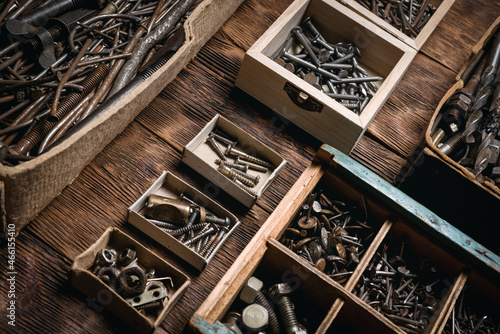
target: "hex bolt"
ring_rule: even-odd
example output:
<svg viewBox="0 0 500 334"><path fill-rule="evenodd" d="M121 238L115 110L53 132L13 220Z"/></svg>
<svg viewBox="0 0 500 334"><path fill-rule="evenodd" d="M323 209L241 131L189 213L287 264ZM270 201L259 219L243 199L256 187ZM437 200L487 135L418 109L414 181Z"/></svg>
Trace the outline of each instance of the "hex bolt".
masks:
<svg viewBox="0 0 500 334"><path fill-rule="evenodd" d="M261 165L249 162L244 160L239 157L238 156L235 160L235 163L248 166L248 168L253 170L265 173L270 169L267 167L261 166Z"/></svg>
<svg viewBox="0 0 500 334"><path fill-rule="evenodd" d="M244 327L250 331L250 333L258 333L265 329L268 324L269 320L269 315L267 310L262 306L258 304L250 304L243 309L242 316L242 322Z"/></svg>
<svg viewBox="0 0 500 334"><path fill-rule="evenodd" d="M249 166L244 164L240 164L228 162L229 161L224 161L225 165L230 168L233 169L239 170L243 172L247 173L248 171ZM222 163L222 160L220 159L216 159L215 162L218 166L219 165Z"/></svg>
<svg viewBox="0 0 500 334"><path fill-rule="evenodd" d="M215 152L216 152L220 159L225 160L223 161L227 160L227 159L218 143L217 143L212 135L209 135L206 139L207 143L208 141Z"/></svg>
<svg viewBox="0 0 500 334"><path fill-rule="evenodd" d="M271 163L250 155L237 149L236 149L231 145L229 145L226 150L225 155L235 155L242 159L265 167L272 168L274 167Z"/></svg>

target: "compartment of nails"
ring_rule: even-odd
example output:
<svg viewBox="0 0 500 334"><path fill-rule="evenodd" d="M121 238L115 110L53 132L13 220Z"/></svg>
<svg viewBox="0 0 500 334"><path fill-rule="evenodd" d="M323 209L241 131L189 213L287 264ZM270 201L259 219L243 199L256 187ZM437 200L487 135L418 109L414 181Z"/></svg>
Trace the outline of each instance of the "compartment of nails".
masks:
<svg viewBox="0 0 500 334"><path fill-rule="evenodd" d="M148 268L143 265L137 255L136 251L132 248L127 247L121 248L106 247L98 251L94 262L92 266L89 270L95 274L100 280L123 297L127 302L141 313L145 315L149 315L156 317L163 308L165 303L169 300L170 291L175 289L172 277L157 274L154 268Z"/></svg>
<svg viewBox="0 0 500 334"><path fill-rule="evenodd" d="M351 41L337 40L326 40L314 25L313 18L307 17L300 26L293 27L289 36L284 43L271 58L277 63L283 66L288 70L338 102L355 113L360 114L378 89L376 82L385 79L380 76L372 75L358 63L361 53L360 49Z"/></svg>
<svg viewBox="0 0 500 334"><path fill-rule="evenodd" d="M486 289L484 285L480 287L472 285L466 284L463 288L451 311L451 314L446 323L443 330L444 334L466 333L470 334L477 333L500 333L500 311L498 303L499 292L498 285L492 286Z"/></svg>
<svg viewBox="0 0 500 334"><path fill-rule="evenodd" d="M349 200L345 200L325 190L320 186L311 193L303 204L298 213L284 232L280 239L283 244L300 256L307 262L341 284L345 284L354 271L365 251L369 246L377 232L379 227L368 215L367 208Z"/></svg>
<svg viewBox="0 0 500 334"><path fill-rule="evenodd" d="M428 22L437 9L436 4L428 0L398 0L394 1L382 0L355 0L355 1L374 14L411 38L416 38Z"/></svg>
<svg viewBox="0 0 500 334"><path fill-rule="evenodd" d="M433 315L438 314L451 285L452 279L449 273L443 271L433 263L433 259L408 246L408 241L389 236L380 246L361 276L353 291L359 298L390 320L406 333L421 333L433 322Z"/></svg>
<svg viewBox="0 0 500 334"><path fill-rule="evenodd" d="M338 295L338 291L325 280L312 273L278 247L278 243L274 241L267 250L252 276L243 283L233 302L224 316L220 320L223 324L235 333L266 333L270 334L291 333L301 334L314 333L323 320Z"/></svg>

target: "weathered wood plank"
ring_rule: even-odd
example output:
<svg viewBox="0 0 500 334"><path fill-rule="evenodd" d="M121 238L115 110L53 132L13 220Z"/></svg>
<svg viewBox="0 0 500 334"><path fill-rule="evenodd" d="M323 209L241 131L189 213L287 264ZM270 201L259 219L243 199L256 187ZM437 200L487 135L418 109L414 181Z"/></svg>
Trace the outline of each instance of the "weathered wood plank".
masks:
<svg viewBox="0 0 500 334"><path fill-rule="evenodd" d="M216 114L220 114L282 155L290 163L259 200L259 205L270 212L279 202L284 194L303 171L321 143L245 93L234 87L234 83L244 52L235 46L225 41L217 33L200 52L198 56L181 72L172 85L166 88L137 118L138 122L181 152L183 148Z"/></svg>
<svg viewBox="0 0 500 334"><path fill-rule="evenodd" d="M456 74L419 52L388 100L368 128L367 132L379 140L398 155L407 158L413 152L423 138L423 132L426 128L434 111L442 97L454 81Z"/></svg>
<svg viewBox="0 0 500 334"><path fill-rule="evenodd" d="M233 43L244 50L248 50L252 45L293 1L291 0L263 0L261 1L245 1L237 10L233 16L223 26L220 31L224 38Z"/></svg>
<svg viewBox="0 0 500 334"><path fill-rule="evenodd" d="M392 183L394 179L399 173L405 163L405 159L404 159L371 138L365 134L359 141L349 156L369 169L390 183Z"/></svg>
<svg viewBox="0 0 500 334"><path fill-rule="evenodd" d="M421 49L421 52L442 64L456 73L458 73L471 53L472 48L481 38L485 32L500 14L500 2L496 1L484 0L473 1L467 0L456 0L446 15L428 39Z"/></svg>

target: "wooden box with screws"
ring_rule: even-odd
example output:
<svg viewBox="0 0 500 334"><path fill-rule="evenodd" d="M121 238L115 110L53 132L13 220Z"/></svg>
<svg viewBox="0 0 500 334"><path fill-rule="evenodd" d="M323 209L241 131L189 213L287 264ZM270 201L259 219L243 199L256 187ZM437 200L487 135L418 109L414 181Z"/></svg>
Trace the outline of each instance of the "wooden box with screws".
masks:
<svg viewBox="0 0 500 334"><path fill-rule="evenodd" d="M500 258L406 195L336 149L323 145L310 165L290 190L205 301L191 318L190 326L199 332L209 333L212 327L231 326L232 320L227 318L228 312L236 311L241 304L240 294L252 275L264 281L262 293L269 297L269 291L263 290L273 282L279 281L291 284L298 297L296 323L300 329L309 333L328 333L351 331L362 333L441 333L464 286L468 284L477 288L483 283L496 299L500 291L495 285L500 277ZM283 240L292 238L289 234L295 220L309 203L311 193L319 194L317 189L323 189L329 201L318 201L324 215L334 211L339 202L352 203L362 210L350 218L352 225L370 226L375 234L366 244L349 272L337 267L339 272L347 274L348 279L340 281L336 275L330 273L332 267L317 266ZM331 219L330 224L350 229L343 216ZM316 310L313 316L298 313L304 304ZM336 233L330 241L339 244L347 233ZM352 250L342 255L337 249L337 254L328 261L348 255ZM307 238L307 232L292 241L295 246L303 236ZM328 224L318 221L318 228L324 229ZM310 243L322 238L310 237ZM277 306L277 315L279 320L280 312ZM354 211L349 206L346 212ZM308 285L319 287L312 289Z"/></svg>
<svg viewBox="0 0 500 334"><path fill-rule="evenodd" d="M285 166L287 162L277 153L249 134L243 131L235 125L217 114L200 132L197 136L190 141L183 150L182 161L212 182L217 187L226 192L247 207L252 207Z"/></svg>
<svg viewBox="0 0 500 334"><path fill-rule="evenodd" d="M0 165L0 233L5 235L8 224L14 224L17 233L23 227L36 217L36 215L58 195L100 151L126 127L188 63L242 2L242 0L227 1L223 0L205 0L200 2L184 23L185 37L185 42L169 61L136 87L125 97L116 102L100 116L83 129L49 151L32 160L23 162L15 166ZM3 160L7 150L0 142L0 154Z"/></svg>
<svg viewBox="0 0 500 334"><path fill-rule="evenodd" d="M417 50L388 33L375 24L336 1L314 0L295 0L246 53L236 80L236 86L260 101L279 114L317 138L322 142L333 146L346 153L350 152L400 80L416 54ZM299 46L295 41L301 41Z"/></svg>
<svg viewBox="0 0 500 334"><path fill-rule="evenodd" d="M116 228L109 228L97 241L81 254L76 257L70 270L70 281L71 285L88 296L86 303L100 313L104 308L115 315L128 326L138 333L152 333L160 325L174 305L186 291L190 283L190 278L164 260L157 256L140 243ZM124 258L132 261L126 264L126 268L121 268L120 261L125 261ZM153 297L160 289L163 294ZM146 292L153 291L151 296ZM130 252L123 255L124 250ZM132 280L127 278L137 278ZM125 263L121 264L125 267Z"/></svg>
<svg viewBox="0 0 500 334"><path fill-rule="evenodd" d="M205 195L169 172L164 172L150 187L128 210L128 221L133 225L191 265L201 272L207 265L234 230L239 226L240 222L235 215L220 206Z"/></svg>
<svg viewBox="0 0 500 334"><path fill-rule="evenodd" d="M395 2L383 1L351 0L342 0L341 2L361 15L367 18L378 25L384 30L390 33L415 49L419 50L451 7L455 0L403 0Z"/></svg>

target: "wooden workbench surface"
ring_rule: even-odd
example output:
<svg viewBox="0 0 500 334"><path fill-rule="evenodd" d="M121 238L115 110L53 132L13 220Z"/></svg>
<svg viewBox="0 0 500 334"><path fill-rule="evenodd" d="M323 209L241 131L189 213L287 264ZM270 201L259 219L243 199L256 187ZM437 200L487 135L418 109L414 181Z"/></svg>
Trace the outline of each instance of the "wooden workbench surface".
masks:
<svg viewBox="0 0 500 334"><path fill-rule="evenodd" d="M126 328L110 313L97 311L88 304L86 297L68 284L68 271L74 258L94 242L110 226L116 226L148 246L153 252L166 259L190 276L192 282L187 292L174 307L156 333L182 333L191 316L310 162L321 143L243 92L235 88L234 84L244 53L286 8L292 0L247 0L202 49L197 56L159 96L112 142L78 176L38 217L22 230L16 241L16 328L8 326L5 316L0 322L0 332L27 333L126 333ZM127 223L127 209L155 180L166 169L202 191L208 181L181 162L182 149L217 113L240 125L243 129L257 137L290 162L253 208L249 210L223 193L214 199L224 207L233 209L242 223L226 242L206 269L200 275L187 264ZM500 13L500 4L495 0L457 0L424 45L387 102L351 154L353 158L391 183L421 143L424 130L438 102L453 82L472 48ZM7 273L6 268L0 272L2 315L6 315ZM7 250L5 244L0 250L2 261L7 262Z"/></svg>

